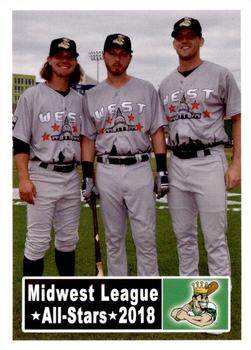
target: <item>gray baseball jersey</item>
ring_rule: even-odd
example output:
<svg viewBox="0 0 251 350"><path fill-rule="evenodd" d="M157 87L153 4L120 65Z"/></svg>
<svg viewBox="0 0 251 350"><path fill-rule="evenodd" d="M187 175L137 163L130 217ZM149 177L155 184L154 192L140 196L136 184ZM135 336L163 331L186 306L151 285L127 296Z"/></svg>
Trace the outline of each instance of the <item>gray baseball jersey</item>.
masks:
<svg viewBox="0 0 251 350"><path fill-rule="evenodd" d="M20 98L15 113L14 118L16 122L14 127L13 136L29 144L30 144L30 155L31 159L36 157L44 162L49 163L61 161L68 162L73 160L80 161L80 134L82 134L82 117L83 97L71 88L67 96L63 96L52 89L45 83L41 83L26 90Z"/></svg>
<svg viewBox="0 0 251 350"><path fill-rule="evenodd" d="M206 61L204 61L196 70L186 77L180 74L177 69L161 82L159 93L164 106L168 124L169 138L169 146L175 146L189 144L196 144L200 143L207 144L220 141L227 141L228 138L224 130L224 123L223 119L225 116L230 117L240 113L240 92L231 72L222 66Z"/></svg>
<svg viewBox="0 0 251 350"><path fill-rule="evenodd" d="M148 82L131 76L129 82L118 90L114 88L104 81L94 88L88 91L85 96L84 106L85 122L83 127L84 135L91 139L96 139L96 150L98 155L109 154L115 145L118 155L127 155L147 152L151 152L151 144L149 136L156 132L158 128L166 124L166 119L155 88Z"/></svg>

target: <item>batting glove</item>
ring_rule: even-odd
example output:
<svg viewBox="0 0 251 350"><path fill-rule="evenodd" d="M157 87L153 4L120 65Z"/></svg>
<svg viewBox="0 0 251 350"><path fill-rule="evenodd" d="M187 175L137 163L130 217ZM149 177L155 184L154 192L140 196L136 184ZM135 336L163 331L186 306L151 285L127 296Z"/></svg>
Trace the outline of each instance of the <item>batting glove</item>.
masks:
<svg viewBox="0 0 251 350"><path fill-rule="evenodd" d="M164 196L168 193L169 189L168 172L166 171L162 171L158 172L155 178L154 192L158 195L157 196L158 199Z"/></svg>
<svg viewBox="0 0 251 350"><path fill-rule="evenodd" d="M99 197L98 195L99 195L97 188L94 183L93 178L88 178L88 177L83 179L82 187L82 191L81 192L84 199L88 204L90 204L91 198L92 196Z"/></svg>

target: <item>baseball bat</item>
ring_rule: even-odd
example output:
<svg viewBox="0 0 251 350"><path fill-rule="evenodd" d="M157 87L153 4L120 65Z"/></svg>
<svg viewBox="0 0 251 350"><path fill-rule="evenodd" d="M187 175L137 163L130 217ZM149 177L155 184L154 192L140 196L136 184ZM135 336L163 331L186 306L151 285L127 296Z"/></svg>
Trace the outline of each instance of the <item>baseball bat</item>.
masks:
<svg viewBox="0 0 251 350"><path fill-rule="evenodd" d="M97 216L96 197L95 195L92 195L90 205L91 203L92 215L93 222L94 238L95 256L96 276L104 276L103 266L102 262L100 245L99 236L98 220Z"/></svg>

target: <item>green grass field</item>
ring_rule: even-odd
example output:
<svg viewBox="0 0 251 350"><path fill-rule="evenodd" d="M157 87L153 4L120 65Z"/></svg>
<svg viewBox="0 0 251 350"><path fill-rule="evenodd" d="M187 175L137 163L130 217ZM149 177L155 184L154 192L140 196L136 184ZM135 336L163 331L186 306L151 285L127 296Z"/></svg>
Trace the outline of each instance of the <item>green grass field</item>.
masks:
<svg viewBox="0 0 251 350"><path fill-rule="evenodd" d="M241 223L241 211L229 209L228 214L228 238L232 267L232 288L231 323L231 332L216 336L208 334L198 333L112 333L34 333L30 334L21 332L21 290L22 268L23 251L26 229L26 205L17 205L16 199L13 203L13 322L13 339L18 340L106 340L116 339L121 340L170 340L195 339L202 340L219 339L232 340L241 338ZM157 245L159 268L161 276L178 276L178 261L176 249L176 243L171 224L171 220L167 209L162 207L166 204L158 203L156 207L157 219ZM80 238L77 249L76 260L76 276L95 276L94 247L92 226L91 211L89 207L82 207L79 234ZM136 275L136 266L135 249L129 228L127 240L128 264L129 275L133 276ZM44 275L52 276L57 274L54 260L53 233L51 247L46 256L45 261L45 268ZM201 232L199 232L200 258L200 271L201 275L208 275L205 250L203 244ZM100 215L100 209L98 209L99 221L101 236L102 257L105 266L106 258L104 236L104 232ZM17 187L17 181L14 168L13 187ZM240 188L233 190L234 193L240 193Z"/></svg>

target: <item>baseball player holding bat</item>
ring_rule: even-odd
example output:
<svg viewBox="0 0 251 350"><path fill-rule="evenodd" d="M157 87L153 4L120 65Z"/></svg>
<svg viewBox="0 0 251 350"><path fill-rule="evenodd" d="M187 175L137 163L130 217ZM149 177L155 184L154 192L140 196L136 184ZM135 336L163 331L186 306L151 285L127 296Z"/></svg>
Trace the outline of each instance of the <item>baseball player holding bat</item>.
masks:
<svg viewBox="0 0 251 350"><path fill-rule="evenodd" d="M204 43L201 26L198 20L189 17L185 17L176 22L172 31L173 45L179 59L179 66L161 83L159 91L164 107L167 118L169 135L168 146L171 151L169 171L170 190L168 196L169 208L177 241L180 275L199 275L198 267L199 257L197 239L197 214L199 213L208 260L209 275L231 275L230 262L226 234L227 221L226 210L226 190L233 188L239 184L240 180L240 92L231 72L225 68L200 58L200 49ZM232 119L233 153L231 164L228 168L224 151L224 144L228 139L224 129L224 116Z"/></svg>
<svg viewBox="0 0 251 350"><path fill-rule="evenodd" d="M85 94L84 108L85 120L83 147L83 158L84 162L83 177L83 197L88 200L96 187L93 180L93 164L96 153L97 157L97 166L96 183L100 198L101 211L105 229L107 257L108 276L124 276L128 274L127 267L126 246L127 218L129 218L137 256L137 275L158 275L158 271L155 236L155 196L153 191L154 185L151 167L149 162L152 145L156 156L157 166L157 172L156 191L160 197L168 191L168 180L166 168L166 149L163 126L166 122L157 92L151 84L127 74L127 70L132 58L131 39L125 35L119 33L108 35L105 41L103 56L107 71L107 79Z"/></svg>
<svg viewBox="0 0 251 350"><path fill-rule="evenodd" d="M38 276L43 274L44 256L49 247L52 224L55 231L55 260L60 275L74 275L75 259L75 250L78 239L78 230L80 211L80 185L77 165L81 160L80 138L82 130L83 97L70 87L79 82L83 72L77 60L78 55L75 42L67 38L60 38L51 41L49 56L41 71L41 77L45 79L44 83L39 84L26 90L20 98L14 116L16 121L13 134L14 138L14 152L17 171L19 179L19 190L21 199L27 202L27 233L24 252L23 269L24 276Z"/></svg>

